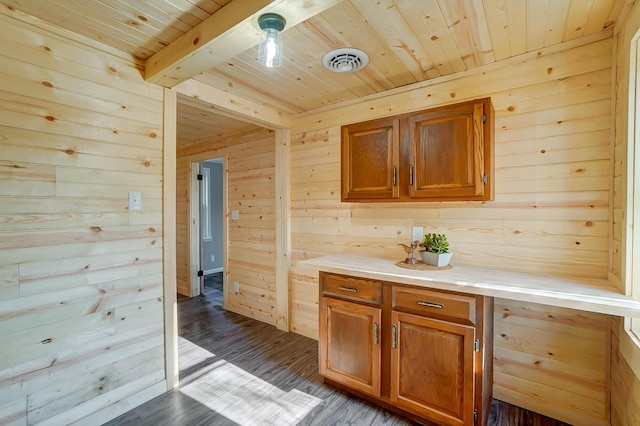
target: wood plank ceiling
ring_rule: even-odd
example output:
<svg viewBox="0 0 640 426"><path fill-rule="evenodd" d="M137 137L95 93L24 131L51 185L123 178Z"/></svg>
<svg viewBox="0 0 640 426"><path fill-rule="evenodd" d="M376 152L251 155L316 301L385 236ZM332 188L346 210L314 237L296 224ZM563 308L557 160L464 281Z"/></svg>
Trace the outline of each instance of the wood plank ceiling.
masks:
<svg viewBox="0 0 640 426"><path fill-rule="evenodd" d="M257 62L257 47L251 48L193 77L206 84L291 114L301 113L418 82L463 71L570 40L610 29L633 0L346 0L284 31L285 58L283 66L276 69L265 69ZM0 0L4 4L111 46L144 60L157 53L230 3L246 0L46 0ZM221 126L215 133L232 132L247 126L235 123L202 105L189 104L183 97L179 106L179 137L190 140L202 138L214 126ZM371 63L358 73L336 74L323 69L320 60L325 53L340 47L355 47L367 52Z"/></svg>

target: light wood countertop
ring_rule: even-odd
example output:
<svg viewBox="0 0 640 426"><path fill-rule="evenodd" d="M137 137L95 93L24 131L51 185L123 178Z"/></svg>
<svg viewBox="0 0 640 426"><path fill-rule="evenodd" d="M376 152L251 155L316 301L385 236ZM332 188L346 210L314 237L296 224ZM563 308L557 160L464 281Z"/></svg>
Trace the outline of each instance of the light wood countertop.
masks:
<svg viewBox="0 0 640 426"><path fill-rule="evenodd" d="M605 279L571 278L558 277L455 265L449 270L424 271L401 268L392 260L349 254L336 254L302 261L299 266L311 267L323 271L416 286L503 298L620 316L640 317L640 302L623 294Z"/></svg>

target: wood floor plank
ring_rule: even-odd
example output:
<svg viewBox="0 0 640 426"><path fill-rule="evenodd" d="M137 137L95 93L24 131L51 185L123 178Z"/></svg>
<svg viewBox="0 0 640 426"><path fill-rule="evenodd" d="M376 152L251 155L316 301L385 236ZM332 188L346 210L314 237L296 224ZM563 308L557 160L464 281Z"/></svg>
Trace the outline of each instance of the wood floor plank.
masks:
<svg viewBox="0 0 640 426"><path fill-rule="evenodd" d="M178 302L178 327L180 337L187 340L180 350L180 369L181 388L162 395L105 424L109 426L124 425L222 425L252 424L251 413L246 413L246 422L238 423L213 410L210 405L204 404L187 395L183 391L223 364L229 365L255 376L255 381L266 382L278 392L302 392L321 401L297 424L302 425L370 425L403 426L418 424L410 420L352 396L323 383L323 379L318 373L317 341L297 334L283 332L270 325L222 309L222 290L214 278L206 281L203 295L192 298L181 298ZM567 426L562 423L495 400L490 411L489 426ZM260 401L254 401L251 406L257 406ZM273 425L284 426L281 421ZM245 398L256 398L250 394Z"/></svg>

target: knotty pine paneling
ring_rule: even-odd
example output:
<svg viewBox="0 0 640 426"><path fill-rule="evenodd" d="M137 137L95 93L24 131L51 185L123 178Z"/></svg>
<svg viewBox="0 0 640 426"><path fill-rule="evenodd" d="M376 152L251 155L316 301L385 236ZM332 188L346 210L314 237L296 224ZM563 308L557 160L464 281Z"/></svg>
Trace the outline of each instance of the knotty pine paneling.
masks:
<svg viewBox="0 0 640 426"><path fill-rule="evenodd" d="M177 167L177 246L178 293L189 295L190 270L189 226L189 183L190 169L193 163L223 156L227 185L227 208L225 225L227 229L227 245L224 249L225 253L224 289L226 309L275 325L276 321L275 266L276 253L275 243L275 134L263 128L234 136L214 137L192 143L178 140ZM239 221L231 220L231 210L239 210ZM240 284L239 294L234 292L231 284L236 281Z"/></svg>
<svg viewBox="0 0 640 426"><path fill-rule="evenodd" d="M621 352L621 339L628 339L622 325L622 321L619 317L612 324L611 384L611 423L613 426L640 425L640 381L637 375L638 368L637 359L640 355L636 352L636 363L635 368L631 368L630 362ZM632 347L636 343L630 342L628 346Z"/></svg>
<svg viewBox="0 0 640 426"><path fill-rule="evenodd" d="M20 6L19 9L27 13L46 19L50 22L72 30L78 33L96 40L103 40L107 44L141 59L146 59L172 42L227 4L231 0L209 0L193 2L187 0L147 1L121 3L116 0L87 4L83 3L37 4L23 4L10 0L6 4L12 6Z"/></svg>
<svg viewBox="0 0 640 426"><path fill-rule="evenodd" d="M606 278L609 254L611 110L611 84L612 38L597 38L585 44L574 42L484 67L477 71L410 90L392 92L348 106L300 116L293 122L291 159L292 207L291 330L312 337L317 337L318 305L318 271L297 265L300 260L334 253L353 253L400 260L405 254L398 244L410 241L412 225L423 226L426 232L447 233L454 256L451 263L546 274ZM340 203L340 125L491 95L495 109L495 202ZM609 419L608 359L609 329L607 317L566 309L499 300L496 307L494 394L505 401L574 424L607 424Z"/></svg>
<svg viewBox="0 0 640 426"><path fill-rule="evenodd" d="M544 411L548 416L576 424L606 424L609 415L608 374L608 316L600 314L497 299L495 303L494 342L494 397L501 400L510 400L524 394L530 396L529 409L538 412Z"/></svg>
<svg viewBox="0 0 640 426"><path fill-rule="evenodd" d="M616 41L614 77L615 77L615 110L614 114L615 128L614 147L613 151L614 163L613 194L611 244L611 280L618 283L621 289L625 289L625 269L629 273L630 268L623 265L629 245L622 235L626 232L627 220L626 207L628 168L629 142L628 128L629 122L629 96L630 58L634 39L640 27L640 6L636 3L625 15L626 19L615 30ZM611 367L611 424L615 426L640 425L640 380L638 364L640 357L640 350L624 329L622 319L617 317L612 324ZM635 363L635 368L630 367ZM622 350L623 344L626 350Z"/></svg>
<svg viewBox="0 0 640 426"><path fill-rule="evenodd" d="M101 412L114 416L131 400L149 399L165 390L163 320L162 159L162 91L142 80L140 65L117 51L6 8L0 8L0 132L0 366L0 424L35 424L46 420L54 424L68 424L90 418L94 424L109 420ZM140 191L143 195L143 211L128 212L128 191Z"/></svg>
<svg viewBox="0 0 640 426"><path fill-rule="evenodd" d="M15 298L19 296L19 269L18 265L14 264L15 265L1 266L0 269L0 300L6 299L10 299Z"/></svg>

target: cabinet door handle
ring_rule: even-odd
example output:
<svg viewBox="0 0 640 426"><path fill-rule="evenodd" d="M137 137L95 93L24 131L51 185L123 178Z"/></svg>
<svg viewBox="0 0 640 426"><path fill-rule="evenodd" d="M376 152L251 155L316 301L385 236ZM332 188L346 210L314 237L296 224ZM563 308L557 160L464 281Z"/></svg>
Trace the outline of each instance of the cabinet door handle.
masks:
<svg viewBox="0 0 640 426"><path fill-rule="evenodd" d="M417 304L421 306L429 307L433 308L442 309L444 308L444 304L432 302L424 301L418 301Z"/></svg>
<svg viewBox="0 0 640 426"><path fill-rule="evenodd" d="M374 322L373 328L374 336L374 345L378 345L379 343L379 326L378 322Z"/></svg>
<svg viewBox="0 0 640 426"><path fill-rule="evenodd" d="M356 288L345 286L339 286L338 289L344 291L350 292L357 293L359 290Z"/></svg>
<svg viewBox="0 0 640 426"><path fill-rule="evenodd" d="M395 166L393 166L393 185L394 187L397 186L397 167Z"/></svg>
<svg viewBox="0 0 640 426"><path fill-rule="evenodd" d="M410 167L410 175L409 177L410 181L410 185L413 185L414 181L414 167L412 164Z"/></svg>
<svg viewBox="0 0 640 426"><path fill-rule="evenodd" d="M394 325L392 327L392 348L397 348L397 327L398 326Z"/></svg>

